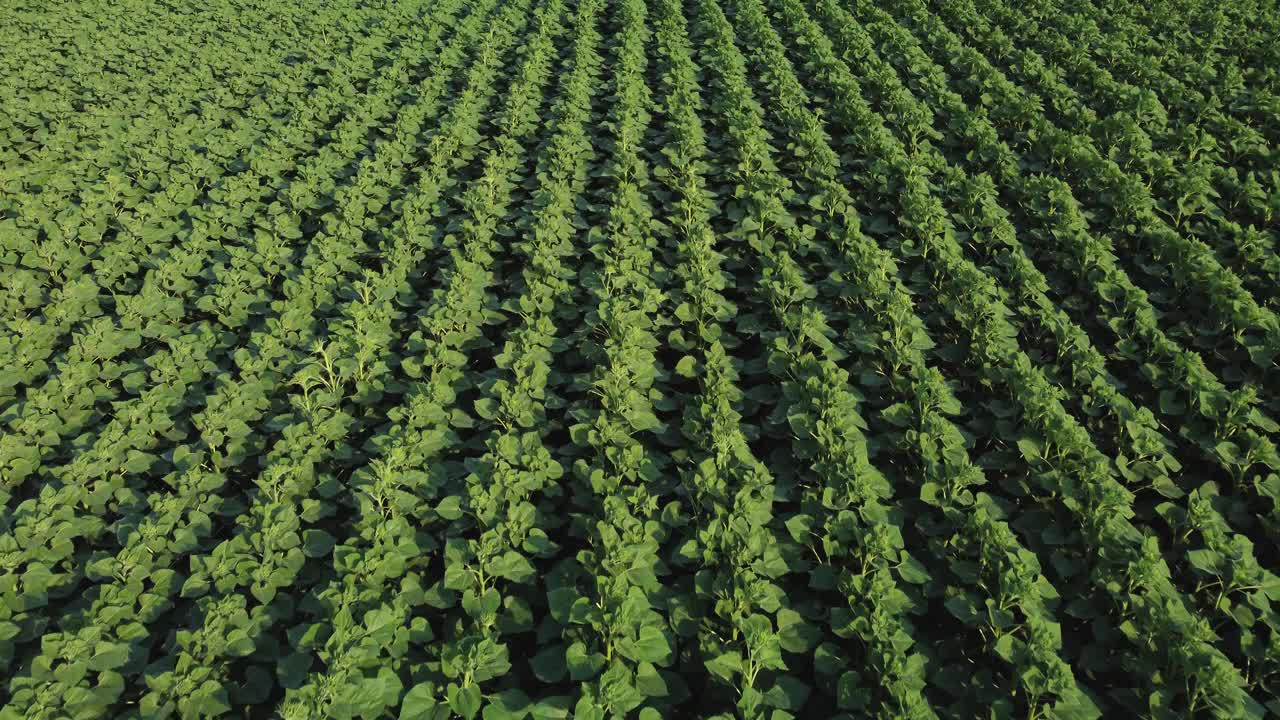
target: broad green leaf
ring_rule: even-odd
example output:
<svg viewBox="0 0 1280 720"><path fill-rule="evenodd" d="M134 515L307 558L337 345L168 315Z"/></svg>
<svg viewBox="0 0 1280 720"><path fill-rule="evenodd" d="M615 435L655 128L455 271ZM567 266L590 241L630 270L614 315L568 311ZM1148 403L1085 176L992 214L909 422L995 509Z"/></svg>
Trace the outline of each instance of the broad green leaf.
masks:
<svg viewBox="0 0 1280 720"><path fill-rule="evenodd" d="M706 668L713 674L728 682L733 682L736 674L741 672L742 666L741 656L737 651L723 652L705 661Z"/></svg>
<svg viewBox="0 0 1280 720"><path fill-rule="evenodd" d="M619 644L619 651L626 657L637 662L661 663L665 660L672 651L665 634L659 629L649 626L640 627L638 636L635 640L625 639Z"/></svg>
<svg viewBox="0 0 1280 720"><path fill-rule="evenodd" d="M457 714L468 720L474 718L480 711L482 700L481 690L478 685L472 684L461 687L451 683L448 687L447 693L449 706Z"/></svg>
<svg viewBox="0 0 1280 720"><path fill-rule="evenodd" d="M450 521L456 520L462 517L463 513L461 505L461 497L452 495L445 498L436 505L435 512L443 519Z"/></svg>

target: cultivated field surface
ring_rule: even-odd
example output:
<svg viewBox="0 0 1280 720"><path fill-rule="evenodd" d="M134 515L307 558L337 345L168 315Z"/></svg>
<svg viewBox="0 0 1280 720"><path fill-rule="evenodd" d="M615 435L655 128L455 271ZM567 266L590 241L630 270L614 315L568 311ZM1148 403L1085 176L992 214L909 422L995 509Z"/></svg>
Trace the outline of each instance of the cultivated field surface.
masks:
<svg viewBox="0 0 1280 720"><path fill-rule="evenodd" d="M0 1L0 720L279 718L294 720L730 719L1249 720L1280 716L1280 8L1274 0L206 0Z"/></svg>

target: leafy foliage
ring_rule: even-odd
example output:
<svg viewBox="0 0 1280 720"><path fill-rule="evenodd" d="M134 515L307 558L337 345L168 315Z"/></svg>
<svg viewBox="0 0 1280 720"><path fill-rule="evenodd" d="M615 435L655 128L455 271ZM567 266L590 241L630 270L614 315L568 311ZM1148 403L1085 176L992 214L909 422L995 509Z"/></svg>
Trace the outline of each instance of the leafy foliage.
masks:
<svg viewBox="0 0 1280 720"><path fill-rule="evenodd" d="M1259 718L1280 713L1280 319L1280 8L1259 0L1032 0L442 0L159 3L76 1L9 8L0 43L0 720L35 718L797 718Z"/></svg>

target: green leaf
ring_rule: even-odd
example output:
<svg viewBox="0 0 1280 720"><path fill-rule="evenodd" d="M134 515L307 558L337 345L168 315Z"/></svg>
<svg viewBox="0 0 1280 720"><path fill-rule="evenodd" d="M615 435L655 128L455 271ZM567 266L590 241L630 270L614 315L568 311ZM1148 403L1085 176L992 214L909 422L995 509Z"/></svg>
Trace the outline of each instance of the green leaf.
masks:
<svg viewBox="0 0 1280 720"><path fill-rule="evenodd" d="M847 671L840 676L837 685L836 699L839 708L845 710L864 710L870 702L870 692L862 684L862 680L855 671Z"/></svg>
<svg viewBox="0 0 1280 720"><path fill-rule="evenodd" d="M571 681L578 682L588 680L596 676L604 666L606 661L603 655L595 652L588 654L586 645L579 641L570 645L565 651L565 661L570 673Z"/></svg>
<svg viewBox="0 0 1280 720"><path fill-rule="evenodd" d="M448 700L450 708L457 714L468 720L472 719L479 713L482 702L482 695L479 686L473 683L462 688L452 683L448 687Z"/></svg>
<svg viewBox="0 0 1280 720"><path fill-rule="evenodd" d="M1178 416L1183 415L1186 411L1186 406L1174 391L1167 389L1160 391L1158 400L1161 413L1168 415Z"/></svg>
<svg viewBox="0 0 1280 720"><path fill-rule="evenodd" d="M637 667L635 684L637 689L647 697L666 697L669 691L666 682L652 663L642 662Z"/></svg>
<svg viewBox="0 0 1280 720"><path fill-rule="evenodd" d="M661 423L654 413L648 410L641 410L630 415L630 422L633 428L638 431L644 431L658 429L662 427Z"/></svg>
<svg viewBox="0 0 1280 720"><path fill-rule="evenodd" d="M87 667L91 670L100 672L117 669L127 662L129 649L128 645L115 643L99 642L94 649L94 654L88 660Z"/></svg>
<svg viewBox="0 0 1280 720"><path fill-rule="evenodd" d="M554 645L534 655L530 660L530 665L535 676L544 683L550 684L559 682L567 672L565 645Z"/></svg>
<svg viewBox="0 0 1280 720"><path fill-rule="evenodd" d="M944 606L958 619L967 623L977 615L977 609L971 600L966 595L958 595L952 597L945 601Z"/></svg>
<svg viewBox="0 0 1280 720"><path fill-rule="evenodd" d="M301 687L305 682L313 661L314 655L310 652L301 651L288 654L281 658L276 665L276 674L281 686L287 689L295 689Z"/></svg>
<svg viewBox="0 0 1280 720"><path fill-rule="evenodd" d="M516 551L509 550L489 563L488 570L491 574L519 583L527 583L535 575L535 570L529 561Z"/></svg>
<svg viewBox="0 0 1280 720"><path fill-rule="evenodd" d="M487 420L493 420L497 415L497 401L492 398L481 398L475 401L475 410L477 415L481 418Z"/></svg>
<svg viewBox="0 0 1280 720"><path fill-rule="evenodd" d="M814 652L814 666L817 673L824 675L837 675L846 667L849 661L839 646L831 642L823 642Z"/></svg>
<svg viewBox="0 0 1280 720"><path fill-rule="evenodd" d="M898 427L907 427L911 425L913 421L914 413L911 407L906 403L897 403L884 409L881 413L881 417L887 422Z"/></svg>
<svg viewBox="0 0 1280 720"><path fill-rule="evenodd" d="M798 543L806 543L808 540L815 522L811 516L804 514L797 514L788 519L784 524L793 540Z"/></svg>
<svg viewBox="0 0 1280 720"><path fill-rule="evenodd" d="M907 551L903 550L900 555L901 559L901 563L898 567L898 572L901 578L906 582L913 584L925 584L931 581L931 576L925 566L913 558Z"/></svg>
<svg viewBox="0 0 1280 720"><path fill-rule="evenodd" d="M1201 571L1213 575L1218 575L1221 571L1219 567L1220 554L1207 549L1198 549L1188 552L1188 561L1192 566Z"/></svg>
<svg viewBox="0 0 1280 720"><path fill-rule="evenodd" d="M568 625L571 621L571 610L573 605L581 596L577 589L572 587L562 587L548 591L548 604L552 617L558 622Z"/></svg>
<svg viewBox="0 0 1280 720"><path fill-rule="evenodd" d="M482 715L483 720L519 720L529 714L530 700L526 694L517 688L512 688L490 697L490 701L484 708Z"/></svg>
<svg viewBox="0 0 1280 720"><path fill-rule="evenodd" d="M505 675L511 668L507 646L485 637L477 646L475 652L475 663L472 677L477 682L482 682Z"/></svg>
<svg viewBox="0 0 1280 720"><path fill-rule="evenodd" d="M679 360L674 371L679 375L688 378L692 378L696 375L697 359L691 355L686 355Z"/></svg>
<svg viewBox="0 0 1280 720"><path fill-rule="evenodd" d="M773 685L764 694L764 702L771 707L787 710L798 711L803 707L812 691L811 687L800 680L789 675L779 675L775 680Z"/></svg>
<svg viewBox="0 0 1280 720"><path fill-rule="evenodd" d="M157 458L134 450L130 450L126 461L123 468L127 473L140 474L146 472Z"/></svg>
<svg viewBox="0 0 1280 720"><path fill-rule="evenodd" d="M255 649L255 644L243 629L238 628L228 633L226 651L232 657L244 657L253 653Z"/></svg>
<svg viewBox="0 0 1280 720"><path fill-rule="evenodd" d="M740 654L735 651L722 653L705 661L706 668L713 674L728 682L734 682L734 676L742 670L742 662Z"/></svg>
<svg viewBox="0 0 1280 720"><path fill-rule="evenodd" d="M637 662L661 663L670 655L671 649L666 636L662 631L651 626L645 626L640 629L636 640L625 639L619 643L619 651L626 657Z"/></svg>
<svg viewBox="0 0 1280 720"><path fill-rule="evenodd" d="M1013 662L1014 648L1014 639L1012 635L1006 633L998 638L994 645L995 652L1002 658L1009 662Z"/></svg>
<svg viewBox="0 0 1280 720"><path fill-rule="evenodd" d="M303 548L306 555L311 558L319 558L328 554L335 544L335 538L325 530L304 530L302 537Z"/></svg>
<svg viewBox="0 0 1280 720"><path fill-rule="evenodd" d="M272 586L254 582L250 588L250 592L261 604L269 604L274 598L276 594L276 588Z"/></svg>
<svg viewBox="0 0 1280 720"><path fill-rule="evenodd" d="M781 647L788 652L803 653L811 649L821 640L822 634L816 627L809 623L798 613L788 608L779 609L777 614L778 636Z"/></svg>
<svg viewBox="0 0 1280 720"><path fill-rule="evenodd" d="M624 714L634 709L644 702L644 696L635 686L634 679L629 670L620 662L615 660L606 672L600 677L600 693L607 706L612 712Z"/></svg>
<svg viewBox="0 0 1280 720"><path fill-rule="evenodd" d="M451 590L465 590L471 588L475 581L474 577L464 563L464 561L455 561L451 560L447 562L443 579L443 584L446 589Z"/></svg>
<svg viewBox="0 0 1280 720"><path fill-rule="evenodd" d="M532 528L529 532L522 546L522 548L534 555L540 557L551 557L558 548L558 545L551 540L544 530L537 528Z"/></svg>
<svg viewBox="0 0 1280 720"><path fill-rule="evenodd" d="M433 717L439 705L436 699L435 693L429 683L420 683L410 690L402 700L399 716L400 720L428 720Z"/></svg>
<svg viewBox="0 0 1280 720"><path fill-rule="evenodd" d="M1017 440L1017 446L1025 460L1032 461L1037 461L1041 460L1044 449L1043 445L1037 440L1025 437Z"/></svg>
<svg viewBox="0 0 1280 720"><path fill-rule="evenodd" d="M463 514L460 496L452 495L445 498L436 506L435 511L442 519L449 521L453 521L461 518Z"/></svg>
<svg viewBox="0 0 1280 720"><path fill-rule="evenodd" d="M584 694L580 698L573 711L573 720L603 720L606 716L605 709L599 705L588 695Z"/></svg>
<svg viewBox="0 0 1280 720"><path fill-rule="evenodd" d="M543 698L532 704L529 709L530 716L538 720L557 720L568 717L572 699L567 696L552 696Z"/></svg>

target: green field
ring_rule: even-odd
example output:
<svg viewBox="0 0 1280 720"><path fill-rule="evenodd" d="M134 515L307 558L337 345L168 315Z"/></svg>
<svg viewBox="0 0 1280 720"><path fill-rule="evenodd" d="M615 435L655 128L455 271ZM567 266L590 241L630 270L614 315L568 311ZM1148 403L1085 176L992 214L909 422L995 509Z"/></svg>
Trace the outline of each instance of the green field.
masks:
<svg viewBox="0 0 1280 720"><path fill-rule="evenodd" d="M0 2L0 711L0 720L237 717L307 719L900 718L1058 720L1280 717L1280 8L1273 0L157 0Z"/></svg>

